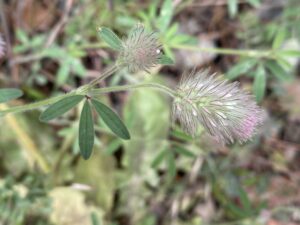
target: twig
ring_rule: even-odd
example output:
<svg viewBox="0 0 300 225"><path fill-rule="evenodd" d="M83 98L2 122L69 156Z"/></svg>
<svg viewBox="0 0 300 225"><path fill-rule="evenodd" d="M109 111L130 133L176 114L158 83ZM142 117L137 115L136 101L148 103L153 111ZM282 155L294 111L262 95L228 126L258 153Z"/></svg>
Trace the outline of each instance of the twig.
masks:
<svg viewBox="0 0 300 225"><path fill-rule="evenodd" d="M15 83L18 83L19 79L17 68L10 63L13 61L13 54L11 44L11 39L7 22L5 12L4 1L2 0L0 0L0 17L2 22L2 26L4 31L4 35L6 40L6 45L7 53L10 69L11 70L10 72L12 75L13 79Z"/></svg>
<svg viewBox="0 0 300 225"><path fill-rule="evenodd" d="M50 47L55 40L62 29L67 22L68 21L70 12L72 7L73 1L74 0L67 0L65 6L64 12L63 15L60 20L57 24L53 29L50 34L46 42L45 47L46 48Z"/></svg>

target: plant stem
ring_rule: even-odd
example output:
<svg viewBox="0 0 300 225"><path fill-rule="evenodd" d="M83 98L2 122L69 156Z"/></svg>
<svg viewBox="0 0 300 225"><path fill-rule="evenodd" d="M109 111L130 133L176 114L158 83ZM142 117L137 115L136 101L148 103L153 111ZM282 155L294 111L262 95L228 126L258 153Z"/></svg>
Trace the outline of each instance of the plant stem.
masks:
<svg viewBox="0 0 300 225"><path fill-rule="evenodd" d="M92 81L87 85L88 89L92 89L94 87L101 81L112 75L114 73L119 69L119 65L118 67L117 64L114 64L114 65L110 67L105 71L104 72L102 75Z"/></svg>
<svg viewBox="0 0 300 225"><path fill-rule="evenodd" d="M70 96L75 95L76 92L70 92L70 93L63 95L54 97L36 102L25 105L17 106L9 108L5 110L0 111L0 116L3 116L10 113L18 113L32 110L45 106L52 104L66 97Z"/></svg>
<svg viewBox="0 0 300 225"><path fill-rule="evenodd" d="M238 55L247 57L258 58L268 58L272 59L276 58L276 55L274 51L270 50L244 50L238 49L218 48L207 48L195 46L187 45L173 45L172 48L189 50L190 51L204 52L221 54L228 55Z"/></svg>
<svg viewBox="0 0 300 225"><path fill-rule="evenodd" d="M153 88L163 92L167 94L172 97L175 97L179 95L174 91L166 86L155 83L144 83L142 84L138 84L126 85L109 87L97 89L93 89L88 93L91 94L93 96L101 95L105 93L116 92L121 91L125 91L133 89L141 88L145 87L146 88Z"/></svg>
<svg viewBox="0 0 300 225"><path fill-rule="evenodd" d="M106 70L102 75L92 81L88 84L81 87L71 92L64 95L58 96L43 100L33 103L30 104L13 107L5 110L0 111L0 116L3 116L9 113L18 113L36 109L45 106L52 104L66 97L72 96L75 95L84 95L88 94L89 90L90 90L94 87L102 80L103 80L111 75L118 70L119 67L116 64Z"/></svg>
<svg viewBox="0 0 300 225"><path fill-rule="evenodd" d="M172 97L175 97L179 95L174 91L166 86L155 83L134 84L130 85L117 86L95 89L90 89L90 87L93 87L98 81L103 79L111 74L111 73L106 72L104 75L93 81L91 83L76 90L67 94L51 98L33 103L25 105L13 107L5 110L0 111L0 116L3 116L10 113L18 113L36 109L45 106L52 104L66 97L67 97L75 95L86 95L88 94L92 96L92 97L106 93L122 91L126 91L131 89L144 88L142 87L149 88L154 88L163 92L167 94ZM97 82L93 82L96 81L97 79ZM111 71L113 70L108 70Z"/></svg>

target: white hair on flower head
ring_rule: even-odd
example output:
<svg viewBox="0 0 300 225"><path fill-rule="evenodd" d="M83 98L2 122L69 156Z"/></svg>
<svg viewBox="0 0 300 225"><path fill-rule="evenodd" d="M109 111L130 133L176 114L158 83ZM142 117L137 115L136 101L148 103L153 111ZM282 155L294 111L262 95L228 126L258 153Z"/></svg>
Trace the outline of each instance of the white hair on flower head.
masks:
<svg viewBox="0 0 300 225"><path fill-rule="evenodd" d="M150 33L145 30L144 26L138 24L129 34L127 38L123 42L123 46L118 58L119 63L124 65L128 68L129 72L134 73L141 70L147 71L152 67L158 64L159 60L161 56L161 46L158 41L158 39L155 33Z"/></svg>
<svg viewBox="0 0 300 225"><path fill-rule="evenodd" d="M214 74L210 75L208 69L183 75L177 89L178 97L174 99L172 113L173 121L178 120L185 131L191 135L195 135L198 129L198 126L201 125L214 137L221 143L232 143L235 141L244 142L248 140L253 136L257 129L262 123L264 119L264 112L256 103L251 95L241 90L238 82L230 83L223 79L218 77Z"/></svg>

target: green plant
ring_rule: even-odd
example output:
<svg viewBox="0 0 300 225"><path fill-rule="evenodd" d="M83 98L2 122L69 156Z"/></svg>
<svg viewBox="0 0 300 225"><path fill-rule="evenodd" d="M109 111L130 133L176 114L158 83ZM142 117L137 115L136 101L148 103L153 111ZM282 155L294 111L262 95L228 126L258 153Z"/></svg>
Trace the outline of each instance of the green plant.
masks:
<svg viewBox="0 0 300 225"><path fill-rule="evenodd" d="M99 115L111 130L114 133L121 138L126 139L131 138L126 127L114 111L104 104L96 100L97 96L107 92L120 91L143 87L152 87L160 89L171 95L174 95L172 90L164 86L157 84L141 84L103 88L99 89L95 88L98 83L108 77L121 68L126 67L133 72L140 70L147 70L158 63L165 64L173 62L162 54L159 49L159 45L155 36L146 32L143 27L139 25L131 31L126 42L122 42L110 29L104 28L99 29L100 37L109 45L114 49L120 51L120 56L117 62L100 76L92 81L88 84L66 94L23 106L18 106L7 110L1 111L1 115L14 112L22 112L35 109L43 106L50 105L40 116L40 121L47 122L67 112L73 108L83 100L85 99L85 103L81 115L79 127L79 143L81 154L87 160L91 155L94 143L94 128L90 101ZM1 102L5 102L21 96L22 92L16 89L1 89ZM141 44L134 49L137 44Z"/></svg>
<svg viewBox="0 0 300 225"><path fill-rule="evenodd" d="M42 184L37 181L38 176L34 177L28 176L23 182L17 183L12 177L8 177L4 180L0 181L0 221L1 224L11 224L20 225L29 220L37 224L50 224L46 219L47 214L51 211L50 200Z"/></svg>
<svg viewBox="0 0 300 225"><path fill-rule="evenodd" d="M176 91L157 83L146 83L103 88L99 89L95 88L98 83L108 77L121 68L126 68L133 73L142 70L147 71L153 66L160 64L169 64L173 61L161 53L159 41L154 33L150 33L145 30L143 26L137 25L129 34L127 39L123 41L108 28L99 28L100 37L113 49L119 51L119 55L115 64L100 76L89 83L69 93L42 101L23 106L14 107L0 112L2 116L13 112L21 112L33 109L47 105L51 105L40 115L40 121L47 122L69 111L85 99L85 102L81 114L79 125L79 143L81 155L87 160L93 151L95 133L92 110L90 103L91 102L96 111L113 133L123 139L130 139L130 135L128 130L116 113L107 106L95 99L101 94L111 92L128 90L145 87L155 88L169 95L174 98L173 109L174 120L178 119L186 132L194 135L198 132L199 124L203 125L211 135L221 142L245 141L249 139L262 121L262 112L253 101L251 97L239 91L235 84L230 85L211 77L207 77L207 72L201 72L194 75L192 74L184 76ZM20 96L21 93L16 90L6 89L2 89L2 94L4 101ZM169 165L174 169L174 158L172 154L169 154ZM246 106L242 106L245 102Z"/></svg>

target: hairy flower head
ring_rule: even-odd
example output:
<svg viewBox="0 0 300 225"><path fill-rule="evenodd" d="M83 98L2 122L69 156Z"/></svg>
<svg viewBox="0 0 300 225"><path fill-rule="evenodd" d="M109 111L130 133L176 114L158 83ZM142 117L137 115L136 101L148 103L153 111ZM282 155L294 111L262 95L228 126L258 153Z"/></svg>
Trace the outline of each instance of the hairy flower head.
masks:
<svg viewBox="0 0 300 225"><path fill-rule="evenodd" d="M184 75L177 89L179 97L176 98L173 103L173 120L178 120L185 131L191 135L195 135L198 129L198 126L201 125L215 138L221 143L232 143L235 141L244 142L248 140L253 136L257 129L262 123L264 118L264 114L262 109L258 107L250 94L246 93L239 88L238 82L230 83L223 79L216 77L215 74L209 76L209 71L205 69L205 71L193 72L187 75Z"/></svg>
<svg viewBox="0 0 300 225"><path fill-rule="evenodd" d="M5 46L6 44L1 34L0 35L0 58L4 56L5 52Z"/></svg>
<svg viewBox="0 0 300 225"><path fill-rule="evenodd" d="M128 68L129 72L133 73L142 70L148 71L152 67L158 64L159 60L161 56L161 52L160 50L161 46L158 41L158 39L154 33L148 33L142 25L137 25L130 33L126 40L124 40L122 44L123 46L118 58L119 62Z"/></svg>

